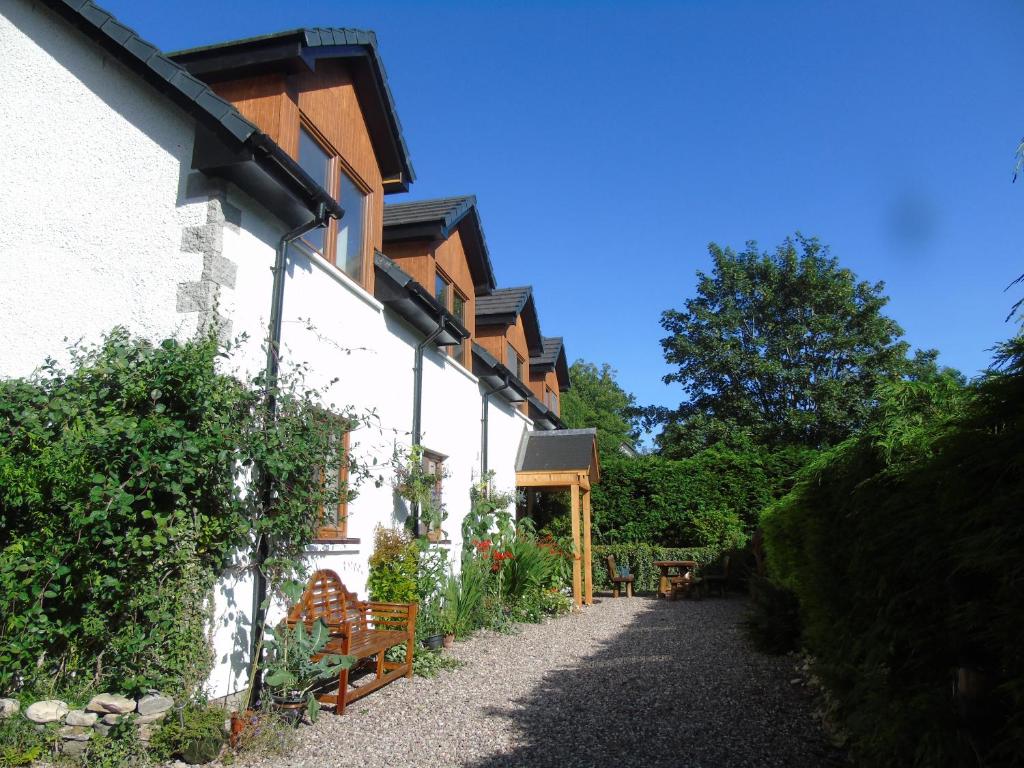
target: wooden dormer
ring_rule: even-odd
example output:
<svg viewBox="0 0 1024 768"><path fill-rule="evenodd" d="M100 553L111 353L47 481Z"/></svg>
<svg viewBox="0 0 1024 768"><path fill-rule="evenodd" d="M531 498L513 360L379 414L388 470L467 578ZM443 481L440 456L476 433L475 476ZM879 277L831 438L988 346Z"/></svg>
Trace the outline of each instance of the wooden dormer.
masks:
<svg viewBox="0 0 1024 768"><path fill-rule="evenodd" d="M475 198L470 196L390 204L384 208L384 233L385 253L415 280L432 292L435 298L470 331L470 337L457 347L448 347L448 354L468 369L472 368L471 343L474 336L477 296L489 294L494 288L494 277Z"/></svg>
<svg viewBox="0 0 1024 768"><path fill-rule="evenodd" d="M542 339L531 288L527 287L497 289L490 294L477 299L475 332L478 343L511 371L522 382L528 385L530 378L530 359L543 353ZM528 409L525 403L519 407L524 414Z"/></svg>
<svg viewBox="0 0 1024 768"><path fill-rule="evenodd" d="M531 357L529 386L535 397L557 417L561 417L561 394L570 388L569 371L562 337L542 337L542 354Z"/></svg>
<svg viewBox="0 0 1024 768"><path fill-rule="evenodd" d="M206 83L269 136L338 201L346 212L342 219L304 239L305 246L327 259L368 291L373 292L373 253L382 249L384 194L406 191L414 176L373 33L346 29L305 29L178 52L172 58Z"/></svg>

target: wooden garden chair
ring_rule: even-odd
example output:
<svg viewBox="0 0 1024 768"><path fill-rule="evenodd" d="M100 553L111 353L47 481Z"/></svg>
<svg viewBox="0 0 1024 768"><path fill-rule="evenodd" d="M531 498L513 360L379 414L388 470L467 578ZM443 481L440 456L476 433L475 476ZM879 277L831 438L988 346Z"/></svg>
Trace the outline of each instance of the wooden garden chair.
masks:
<svg viewBox="0 0 1024 768"><path fill-rule="evenodd" d="M620 588L622 584L625 584L627 598L631 598L635 575L631 574L624 576L620 575L616 566L614 555L607 555L607 563L609 576L612 586L612 593L614 598L620 597Z"/></svg>

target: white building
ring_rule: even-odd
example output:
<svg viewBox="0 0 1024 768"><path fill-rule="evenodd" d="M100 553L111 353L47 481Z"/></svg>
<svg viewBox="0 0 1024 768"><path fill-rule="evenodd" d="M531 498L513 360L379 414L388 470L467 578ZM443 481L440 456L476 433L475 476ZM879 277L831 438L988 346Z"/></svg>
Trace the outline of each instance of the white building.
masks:
<svg viewBox="0 0 1024 768"><path fill-rule="evenodd" d="M385 205L385 196L406 192L415 179L373 33L341 29L303 30L165 56L99 7L81 0L5 0L0 8L0 147L0 263L2 267L0 376L27 376L48 356L61 357L69 338L94 341L117 324L148 338L189 337L214 324L224 336L249 335L240 360L249 371L261 370L271 317L274 260L290 232L325 213L337 217L288 246L280 321L283 357L310 363L315 384L330 385L328 399L378 414L381 429L355 433L351 449L386 463L396 447L419 442L445 467L446 545L459 552L470 486L489 467L502 490L515 486L515 462L524 431L559 428L558 393L569 386L561 340L542 338L531 290L498 290L473 197ZM365 487L310 549L311 565L337 570L349 588L364 594L374 527L403 523L408 512L387 484ZM218 588L215 639L217 662L210 693L216 697L244 687L248 648L240 642L253 610L252 582L224 580ZM423 372L417 388L414 367Z"/></svg>

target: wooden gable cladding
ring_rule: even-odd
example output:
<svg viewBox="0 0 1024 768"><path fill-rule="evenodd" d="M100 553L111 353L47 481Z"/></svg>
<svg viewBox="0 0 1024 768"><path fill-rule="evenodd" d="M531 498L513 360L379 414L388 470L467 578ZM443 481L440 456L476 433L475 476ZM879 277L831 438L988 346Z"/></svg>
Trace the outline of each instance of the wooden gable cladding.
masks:
<svg viewBox="0 0 1024 768"><path fill-rule="evenodd" d="M555 415L560 417L560 413L561 395L560 396L557 374L554 370L544 372L536 371L531 367L528 385L533 393L545 406L550 407L546 389L559 394L558 407L554 408Z"/></svg>
<svg viewBox="0 0 1024 768"><path fill-rule="evenodd" d="M287 79L284 74L270 74L244 79L214 83L211 88L215 93L233 104L243 116L251 121L294 158L298 152L299 111L297 101L289 95Z"/></svg>
<svg viewBox="0 0 1024 768"><path fill-rule="evenodd" d="M212 86L217 94L232 102L241 113L266 133L292 157L298 161L300 125L305 121L317 138L341 158L342 169L366 194L365 241L363 245L363 287L373 292L374 271L371 266L373 250L382 250L383 212L384 201L382 173L358 99L348 63L342 60L319 60L315 70L292 75L275 73L242 79L219 82Z"/></svg>
<svg viewBox="0 0 1024 768"><path fill-rule="evenodd" d="M314 72L301 73L290 78L290 84L296 93L299 110L313 128L341 157L345 172L367 192L365 229L363 283L365 288L372 293L374 276L370 258L374 250L382 250L383 212L383 182L379 163L375 153L363 113L358 101L348 64L338 60L320 60Z"/></svg>
<svg viewBox="0 0 1024 768"><path fill-rule="evenodd" d="M425 240L388 243L386 255L394 261L415 280L433 294L435 285L435 278L439 271L458 291L465 300L465 315L462 322L470 333L470 339L475 338L475 320L476 306L474 283L460 229L458 227L446 240L434 241ZM458 361L466 367L471 367L471 361L468 357L471 348L468 344L465 348L466 358Z"/></svg>
<svg viewBox="0 0 1024 768"><path fill-rule="evenodd" d="M521 313L516 319L515 323L508 326L500 325L479 326L474 330L478 343L500 362L507 366L508 362L506 350L506 345L510 344L523 360L523 367L525 372L522 378L523 383L529 385L530 375L530 355ZM517 407L524 414L528 414L528 403L524 402Z"/></svg>

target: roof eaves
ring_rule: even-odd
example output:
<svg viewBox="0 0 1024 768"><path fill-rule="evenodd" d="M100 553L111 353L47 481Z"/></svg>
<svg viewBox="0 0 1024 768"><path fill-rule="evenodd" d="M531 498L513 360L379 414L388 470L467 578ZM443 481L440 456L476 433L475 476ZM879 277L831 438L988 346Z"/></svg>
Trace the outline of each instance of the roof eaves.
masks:
<svg viewBox="0 0 1024 768"><path fill-rule="evenodd" d="M374 266L390 279L402 294L395 295L383 295L378 297L386 306L390 306L412 323L423 333L428 327L443 327L442 332L438 339L438 346L449 346L460 343L471 335L468 329L444 307L421 285L384 254L378 251L374 254Z"/></svg>

